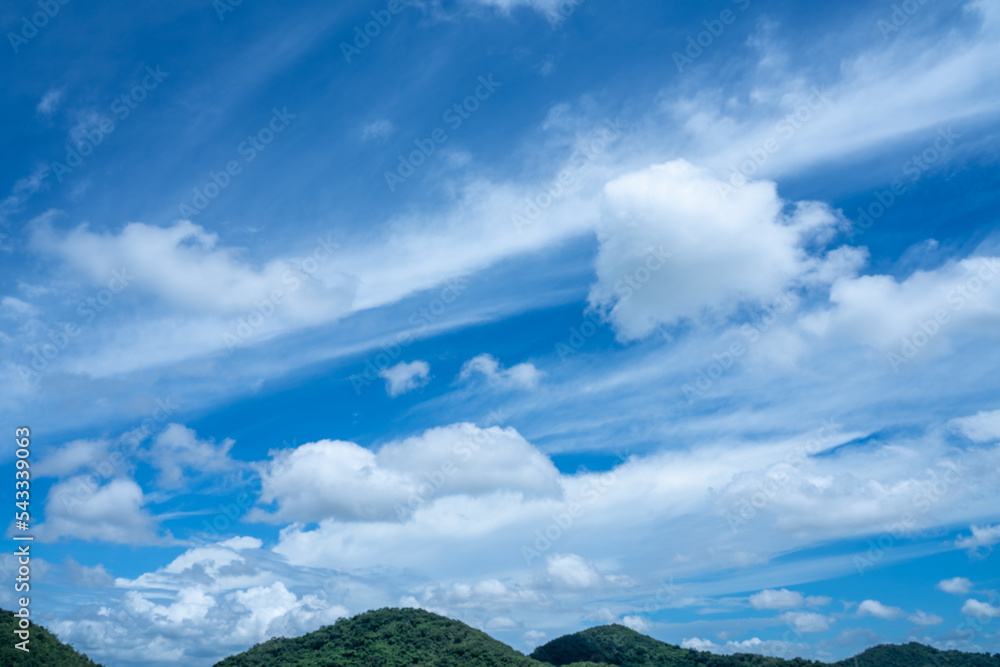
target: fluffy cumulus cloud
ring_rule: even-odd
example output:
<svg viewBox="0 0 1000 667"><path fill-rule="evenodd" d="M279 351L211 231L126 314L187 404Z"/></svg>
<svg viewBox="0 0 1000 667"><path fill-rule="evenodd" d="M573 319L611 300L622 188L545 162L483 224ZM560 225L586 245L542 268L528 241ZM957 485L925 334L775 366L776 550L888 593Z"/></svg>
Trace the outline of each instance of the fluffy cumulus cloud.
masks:
<svg viewBox="0 0 1000 667"><path fill-rule="evenodd" d="M376 521L395 520L405 517L425 503L458 495L479 496L501 492L521 494L530 497L550 497L559 495L558 472L550 460L527 442L512 428L491 427L483 429L470 424L457 424L428 430L421 435L388 443L375 452L351 442L326 440L272 453L271 459L258 465L262 482L261 504L275 503L277 507L271 514L258 510L253 513L254 518L278 521L317 521L327 518Z"/></svg>
<svg viewBox="0 0 1000 667"><path fill-rule="evenodd" d="M893 351L902 358L897 364L905 364L924 348L942 350L935 342L965 333L993 336L1000 317L1000 258L990 255L973 255L963 259L952 260L932 270L917 270L901 281L886 275L843 276L836 279L830 289L830 308L803 318L801 324L804 330L817 336L838 336L861 342L881 350ZM982 424L975 433L989 433L990 418L988 414L969 424Z"/></svg>
<svg viewBox="0 0 1000 667"><path fill-rule="evenodd" d="M428 382L430 377L430 366L426 361L418 360L411 362L403 362L379 372L379 376L386 380L386 393L391 397L399 396L422 386Z"/></svg>
<svg viewBox="0 0 1000 667"><path fill-rule="evenodd" d="M871 616L885 620L894 620L902 617L906 614L902 609L895 607L887 606L876 600L870 599L860 602L857 612L859 616Z"/></svg>
<svg viewBox="0 0 1000 667"><path fill-rule="evenodd" d="M763 305L774 301L792 286L830 280L859 267L864 253L846 248L824 255L809 251L813 243L829 240L842 221L822 204L803 202L785 212L787 204L778 197L774 183L754 182L725 195L721 183L704 170L680 159L621 176L605 186L605 205L598 231L600 246L596 263L597 282L590 288L590 304L606 312L624 341L646 337L658 326L727 315L744 303Z"/></svg>
<svg viewBox="0 0 1000 667"><path fill-rule="evenodd" d="M652 623L643 617L635 615L627 615L622 618L621 624L639 633L648 633L652 627Z"/></svg>
<svg viewBox="0 0 1000 667"><path fill-rule="evenodd" d="M479 377L492 385L504 388L511 388L530 389L536 387L541 377L541 373L532 363L521 363L508 368L503 368L498 360L490 354L481 354L467 361L463 366L459 376L461 380L468 380Z"/></svg>
<svg viewBox="0 0 1000 667"><path fill-rule="evenodd" d="M155 543L161 541L157 536L155 519L144 507L146 500L140 486L134 480L118 478L100 486L90 476L78 476L56 484L50 489L45 506L45 521L37 526L36 533L43 541L53 541L63 537L131 544Z"/></svg>
<svg viewBox="0 0 1000 667"><path fill-rule="evenodd" d="M960 536L955 543L956 547L967 550L972 554L977 554L988 553L1000 540L1000 524L981 526L971 526L971 536Z"/></svg>
<svg viewBox="0 0 1000 667"><path fill-rule="evenodd" d="M152 664L212 662L234 651L276 636L293 636L309 632L349 614L346 608L333 599L339 592L329 579L304 582L283 579L281 564L262 551L260 539L237 537L214 545L189 549L161 569L135 578L115 580L116 600L82 606L71 619L54 622L53 629L64 640L104 662L132 662ZM106 573L89 570L88 576L105 584ZM175 641L177 634L186 636L183 645Z"/></svg>
<svg viewBox="0 0 1000 667"><path fill-rule="evenodd" d="M939 581L937 585L938 589L951 594L962 595L967 594L972 588L972 583L968 578L962 577L955 577Z"/></svg>
<svg viewBox="0 0 1000 667"><path fill-rule="evenodd" d="M706 651L719 654L748 653L780 657L786 657L793 654L798 655L806 654L811 648L805 643L792 644L788 642L779 640L762 640L756 637L740 641L731 640L721 645L708 639L693 637L683 639L681 643L682 648L700 651Z"/></svg>
<svg viewBox="0 0 1000 667"><path fill-rule="evenodd" d="M973 599L969 599L963 605L961 611L964 614L982 620L1000 617L1000 607L996 607L989 603L980 601Z"/></svg>
<svg viewBox="0 0 1000 667"><path fill-rule="evenodd" d="M575 554L552 554L546 558L546 571L552 579L561 585L571 588L592 588L601 585L603 578L586 560Z"/></svg>

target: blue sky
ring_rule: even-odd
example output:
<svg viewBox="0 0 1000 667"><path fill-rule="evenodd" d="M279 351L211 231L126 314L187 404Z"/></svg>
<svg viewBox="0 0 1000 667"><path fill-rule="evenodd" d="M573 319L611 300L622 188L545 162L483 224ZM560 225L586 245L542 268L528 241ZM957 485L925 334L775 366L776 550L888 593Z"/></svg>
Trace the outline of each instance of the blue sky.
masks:
<svg viewBox="0 0 1000 667"><path fill-rule="evenodd" d="M531 0L306 3L292 8L221 0L130 6L12 2L0 10L6 36L0 160L0 408L6 428L32 427L33 614L61 638L106 665L208 664L273 636L294 636L371 608L413 605L458 618L524 651L562 634L613 621L688 647L834 660L882 642L920 641L942 648L1000 652L997 558L1000 476L1000 237L997 224L1000 15L994 2L847 2L829 6L744 0L706 4ZM0 605L15 605L13 587L3 587ZM14 445L2 454L13 481Z"/></svg>

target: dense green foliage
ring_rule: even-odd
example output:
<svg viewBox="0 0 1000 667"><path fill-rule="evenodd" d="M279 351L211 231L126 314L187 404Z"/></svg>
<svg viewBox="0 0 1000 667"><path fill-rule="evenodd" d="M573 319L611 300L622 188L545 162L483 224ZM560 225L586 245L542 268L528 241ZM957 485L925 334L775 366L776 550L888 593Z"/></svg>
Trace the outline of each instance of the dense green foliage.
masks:
<svg viewBox="0 0 1000 667"><path fill-rule="evenodd" d="M831 665L800 659L786 660L753 654L719 655L685 649L656 640L619 625L601 626L553 640L526 656L463 623L418 609L380 609L345 620L298 638L271 640L217 663L217 667L752 667L1000 667L1000 656L937 650L921 644L882 645L867 650L855 657ZM11 612L0 610L2 632L8 639L0 644L0 667L99 667L92 661L62 643L41 626L31 625L30 654L13 648L16 620Z"/></svg>
<svg viewBox="0 0 1000 667"><path fill-rule="evenodd" d="M579 633L558 638L538 648L531 657L558 667L566 667L574 661L584 660L601 661L617 667L691 667L696 666L719 667L801 667L808 666L819 667L825 664L798 658L788 660L751 654L739 654L724 656L685 649L658 641L618 625L592 628ZM957 651L941 651L916 643L903 645L883 645L872 648L857 656L837 663L829 667L1000 667L1000 655L962 653Z"/></svg>
<svg viewBox="0 0 1000 667"><path fill-rule="evenodd" d="M0 633L3 639L0 643L0 667L98 667L95 663L61 642L43 627L32 623L30 630L29 652L22 651L14 647L15 642L20 641L14 633L18 622L12 611L0 610Z"/></svg>
<svg viewBox="0 0 1000 667"><path fill-rule="evenodd" d="M995 655L966 653L955 651L942 651L917 643L910 643L905 645L882 645L868 649L854 658L836 663L836 667L1000 667L1000 654Z"/></svg>
<svg viewBox="0 0 1000 667"><path fill-rule="evenodd" d="M334 665L338 667L401 667L406 666L441 667L546 667L467 625L422 610L381 609L347 619L296 639L274 639L218 663L217 667L314 667Z"/></svg>
<svg viewBox="0 0 1000 667"><path fill-rule="evenodd" d="M382 609L357 616L296 639L275 639L218 663L216 667L485 667L499 666L520 667L918 667L1000 667L1000 656L939 651L919 644L874 647L854 658L829 666L801 659L786 660L752 654L721 655L685 649L658 641L619 625L597 627L559 638L540 647L528 657L466 625L429 612L413 609Z"/></svg>
<svg viewBox="0 0 1000 667"><path fill-rule="evenodd" d="M800 659L785 660L752 654L740 654L725 656L685 649L656 640L619 625L611 625L592 628L582 632L558 638L538 648L530 656L536 660L560 667L582 660L600 661L620 667L675 667L704 666L711 667L774 666L795 667L821 664Z"/></svg>

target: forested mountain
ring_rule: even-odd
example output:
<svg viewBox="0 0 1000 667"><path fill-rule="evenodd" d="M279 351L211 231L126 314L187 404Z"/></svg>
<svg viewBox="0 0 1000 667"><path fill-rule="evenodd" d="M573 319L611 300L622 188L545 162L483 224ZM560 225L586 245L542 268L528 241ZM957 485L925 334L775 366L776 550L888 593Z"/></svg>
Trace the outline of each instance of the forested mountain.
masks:
<svg viewBox="0 0 1000 667"><path fill-rule="evenodd" d="M78 653L70 647L62 643L51 633L41 626L32 623L30 627L30 640L28 644L29 653L16 648L14 644L21 640L13 633L18 627L18 620L11 611L0 610L0 635L3 639L0 643L0 667L100 667L83 655Z"/></svg>
<svg viewBox="0 0 1000 667"><path fill-rule="evenodd" d="M220 667L674 667L1000 667L1000 656L937 650L921 644L883 645L868 649L857 656L831 665L802 659L787 660L751 654L721 655L686 649L656 640L619 625L602 626L554 639L527 656L461 622L418 609L381 609L349 618L298 638L273 639L215 664ZM62 642L40 625L31 625L30 654L16 649L12 640L17 621L11 612L0 610L4 640L0 648L0 667L100 667Z"/></svg>
<svg viewBox="0 0 1000 667"><path fill-rule="evenodd" d="M685 649L656 640L619 625L597 627L553 640L526 656L461 622L418 609L381 609L343 620L302 637L291 639L274 639L218 663L216 667L453 667L710 667L819 667L825 664L801 659L786 660L753 654L721 655ZM911 643L903 646L887 645L871 648L854 658L837 663L834 667L1000 667L1000 655L942 652L926 646Z"/></svg>

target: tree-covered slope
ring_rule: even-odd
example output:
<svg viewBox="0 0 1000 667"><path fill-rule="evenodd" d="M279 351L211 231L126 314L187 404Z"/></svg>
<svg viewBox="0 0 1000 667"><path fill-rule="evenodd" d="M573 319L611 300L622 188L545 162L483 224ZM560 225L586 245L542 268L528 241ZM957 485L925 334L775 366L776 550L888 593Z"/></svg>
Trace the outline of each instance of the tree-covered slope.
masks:
<svg viewBox="0 0 1000 667"><path fill-rule="evenodd" d="M463 623L418 609L381 609L350 618L295 639L274 639L217 663L217 667L452 667L547 667ZM597 667L589 665L576 665L573 667Z"/></svg>
<svg viewBox="0 0 1000 667"><path fill-rule="evenodd" d="M346 619L299 638L272 640L218 663L219 667L594 667L856 667L853 658L831 665L800 659L785 660L753 654L720 655L685 649L656 640L619 625L597 627L556 639L538 648L528 657L460 622L417 609L382 609ZM918 643L900 646L888 645L874 647L857 656L857 667L1000 667L1000 656L938 651Z"/></svg>
<svg viewBox="0 0 1000 667"><path fill-rule="evenodd" d="M691 667L696 666L719 667L785 667L820 666L825 664L799 659L786 660L754 654L739 654L724 656L685 649L650 638L622 626L613 625L593 628L556 639L536 649L530 656L536 660L560 667L582 660L602 661L617 667ZM1000 667L1000 655L977 654L954 651L940 651L921 644L912 643L904 645L883 645L871 648L856 657L836 663L831 667Z"/></svg>
<svg viewBox="0 0 1000 667"><path fill-rule="evenodd" d="M940 651L920 643L910 643L903 645L881 645L868 649L854 658L836 663L836 667L1000 667L1000 654L995 655L970 653L955 651Z"/></svg>
<svg viewBox="0 0 1000 667"><path fill-rule="evenodd" d="M94 662L61 642L43 627L32 623L30 630L29 653L15 648L14 643L20 641L14 633L18 620L11 611L0 610L0 635L3 639L0 643L0 667L98 667Z"/></svg>
<svg viewBox="0 0 1000 667"><path fill-rule="evenodd" d="M714 667L736 667L745 665L794 667L821 664L800 659L785 660L752 654L740 654L725 656L685 649L656 640L619 625L597 627L558 638L536 649L530 656L536 660L560 667L582 660L600 661L620 667L687 667L696 665Z"/></svg>

